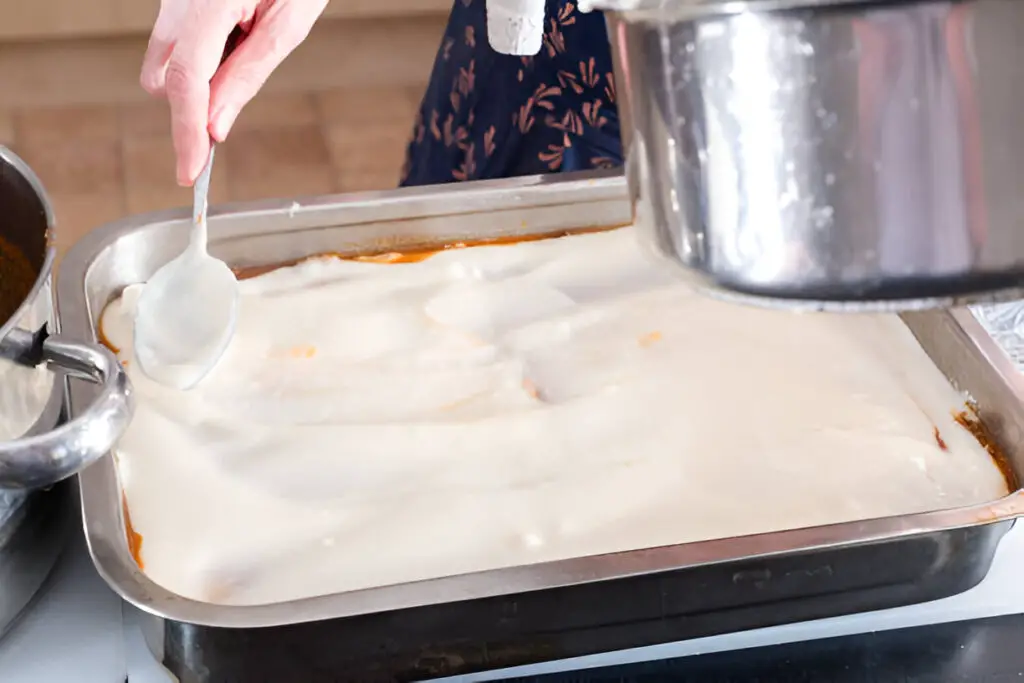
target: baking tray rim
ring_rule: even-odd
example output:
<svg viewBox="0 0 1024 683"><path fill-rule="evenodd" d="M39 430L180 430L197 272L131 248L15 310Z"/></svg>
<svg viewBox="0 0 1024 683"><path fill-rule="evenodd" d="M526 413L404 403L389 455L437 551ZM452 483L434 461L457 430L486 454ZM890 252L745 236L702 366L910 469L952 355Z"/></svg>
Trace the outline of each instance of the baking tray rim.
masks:
<svg viewBox="0 0 1024 683"><path fill-rule="evenodd" d="M159 618L209 627L250 628L281 626L556 588L679 570L696 566L869 544L962 528L1007 522L1024 515L1024 487L994 502L974 506L666 546L505 568L261 605L230 606L196 601L171 592L148 578L133 561L128 546L114 459L109 454L79 474L83 523L89 553L99 574L122 599ZM347 214L358 215L361 209L383 213L376 221L475 213L592 199L627 198L626 183L621 173L568 174L557 180L541 176L421 188L230 204L210 209L211 228L220 216L242 218L259 214L310 214L343 206ZM85 282L94 261L120 238L156 224L188 221L187 209L144 213L96 228L76 244L64 258L55 289L62 333L89 342L96 339ZM992 364L1013 395L1024 396L1024 385L1011 361L968 310L933 313L950 316L979 354ZM70 406L85 404L89 386L73 381ZM412 210L423 204L437 205L434 213L416 214ZM244 231L226 238L247 236Z"/></svg>

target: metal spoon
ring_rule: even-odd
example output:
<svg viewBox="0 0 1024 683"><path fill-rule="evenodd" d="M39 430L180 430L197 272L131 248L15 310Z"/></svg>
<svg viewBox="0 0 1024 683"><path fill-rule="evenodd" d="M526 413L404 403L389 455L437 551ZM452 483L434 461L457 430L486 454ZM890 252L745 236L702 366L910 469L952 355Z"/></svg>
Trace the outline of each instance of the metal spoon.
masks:
<svg viewBox="0 0 1024 683"><path fill-rule="evenodd" d="M224 262L209 255L207 251L207 198L215 148L211 142L210 157L194 185L193 223L189 244L180 255L156 271L144 286L137 302L134 326L134 352L140 369L153 380L170 387L183 390L194 387L212 370L227 348L236 328L239 302L238 284L234 274Z"/></svg>

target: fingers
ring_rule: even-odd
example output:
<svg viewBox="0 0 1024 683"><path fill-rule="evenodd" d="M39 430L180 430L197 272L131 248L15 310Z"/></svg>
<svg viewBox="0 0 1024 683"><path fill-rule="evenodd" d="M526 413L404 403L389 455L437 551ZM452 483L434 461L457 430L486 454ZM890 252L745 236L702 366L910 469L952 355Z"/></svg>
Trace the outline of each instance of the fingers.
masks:
<svg viewBox="0 0 1024 683"><path fill-rule="evenodd" d="M173 41L158 37L155 32L150 39L143 63L140 79L141 86L150 94L156 96L162 95L164 90L164 80L166 67L174 45Z"/></svg>
<svg viewBox="0 0 1024 683"><path fill-rule="evenodd" d="M224 140L241 110L256 94L276 68L307 36L314 23L326 6L328 0L284 0L269 5L257 18L250 33L216 73L211 84L210 121L210 134L218 141Z"/></svg>
<svg viewBox="0 0 1024 683"><path fill-rule="evenodd" d="M177 160L177 182L182 185L191 185L206 163L210 149L209 133L210 81L219 66L226 39L237 24L251 18L255 0L192 0L188 11L182 16L178 38L164 71L164 90L170 105L172 124L172 134Z"/></svg>
<svg viewBox="0 0 1024 683"><path fill-rule="evenodd" d="M177 159L177 181L183 185L192 185L208 158L211 133L218 140L224 139L242 108L253 97L276 67L302 42L327 4L326 0L164 0L145 56L140 82L149 93L167 95L172 115L172 133ZM218 71L225 42L236 25L252 26L252 32ZM266 10L255 18L257 6Z"/></svg>
<svg viewBox="0 0 1024 683"><path fill-rule="evenodd" d="M164 90L165 71L173 49L182 17L188 5L188 0L164 0L160 5L159 13L150 37L140 76L140 82L143 88L152 95L161 95Z"/></svg>

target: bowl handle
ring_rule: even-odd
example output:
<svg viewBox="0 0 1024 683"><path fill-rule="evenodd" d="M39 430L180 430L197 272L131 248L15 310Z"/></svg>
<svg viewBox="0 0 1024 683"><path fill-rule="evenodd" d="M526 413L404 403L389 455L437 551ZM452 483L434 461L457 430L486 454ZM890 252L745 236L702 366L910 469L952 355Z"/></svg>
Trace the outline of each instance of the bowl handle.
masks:
<svg viewBox="0 0 1024 683"><path fill-rule="evenodd" d="M109 452L126 430L135 408L131 384L123 368L111 351L101 345L80 343L56 336L46 337L15 328L0 343L0 355L19 364L30 366L45 364L49 369L62 370L70 375L100 385L100 390L90 406L79 415L50 431L9 441L0 442L0 488L36 488L48 486L76 473Z"/></svg>

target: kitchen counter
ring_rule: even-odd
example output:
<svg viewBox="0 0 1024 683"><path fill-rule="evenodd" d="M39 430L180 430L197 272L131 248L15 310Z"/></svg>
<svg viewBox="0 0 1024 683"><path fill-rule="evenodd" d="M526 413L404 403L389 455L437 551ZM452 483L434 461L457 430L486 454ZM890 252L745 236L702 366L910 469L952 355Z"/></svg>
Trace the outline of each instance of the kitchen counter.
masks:
<svg viewBox="0 0 1024 683"><path fill-rule="evenodd" d="M68 682L85 683L119 683L125 679L126 665L126 650L122 622L122 602L98 575L88 554L79 524L77 533L62 555L46 584L12 630L0 642L0 679L8 683Z"/></svg>
<svg viewBox="0 0 1024 683"><path fill-rule="evenodd" d="M991 683L1019 680L1024 674L1024 653L1018 645L1024 638L1024 614L997 617L847 636L699 656L592 669L584 672L560 673L509 679L508 683L649 683L670 680L674 683L705 683L712 680L718 683L807 683L811 682L832 683L905 683L912 681Z"/></svg>

